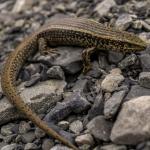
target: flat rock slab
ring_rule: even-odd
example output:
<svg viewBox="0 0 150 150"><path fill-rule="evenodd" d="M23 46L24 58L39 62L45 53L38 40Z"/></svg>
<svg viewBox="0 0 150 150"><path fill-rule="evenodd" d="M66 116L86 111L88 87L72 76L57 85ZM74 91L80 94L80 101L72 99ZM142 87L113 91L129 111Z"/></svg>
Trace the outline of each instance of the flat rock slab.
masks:
<svg viewBox="0 0 150 150"><path fill-rule="evenodd" d="M112 129L111 135L111 139L114 143L119 144L127 144L134 145L139 143L150 139L150 96L142 96L137 98L131 99L131 100L124 103L122 108L114 125Z"/></svg>
<svg viewBox="0 0 150 150"><path fill-rule="evenodd" d="M18 88L19 92L21 92L21 96L25 102L26 103L31 106L32 110L36 112L37 113L43 113L48 109L52 108L56 102L60 101L62 97L62 95L61 95L65 86L66 86L66 82L65 81L55 80L49 80L47 81L38 83L38 84L29 88L24 88L24 84L21 84ZM16 108L8 101L6 97L4 97L4 98L0 100L0 125L10 121L11 120L17 119L23 117L25 117L19 112L18 112Z"/></svg>

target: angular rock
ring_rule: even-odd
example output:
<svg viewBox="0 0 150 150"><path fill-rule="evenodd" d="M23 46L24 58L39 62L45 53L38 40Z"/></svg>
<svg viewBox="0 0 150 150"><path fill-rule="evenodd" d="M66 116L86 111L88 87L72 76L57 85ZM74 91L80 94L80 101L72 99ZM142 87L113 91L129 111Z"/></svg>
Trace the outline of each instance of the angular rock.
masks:
<svg viewBox="0 0 150 150"><path fill-rule="evenodd" d="M48 139L44 139L43 143L42 144L42 150L49 150L54 146L54 142L52 140Z"/></svg>
<svg viewBox="0 0 150 150"><path fill-rule="evenodd" d="M8 124L7 124L1 127L1 133L3 136L7 136L13 134L14 132L14 130L16 126L16 124L10 123Z"/></svg>
<svg viewBox="0 0 150 150"><path fill-rule="evenodd" d="M126 30L132 23L133 18L132 15L128 14L123 14L119 16L116 22L116 26L121 30Z"/></svg>
<svg viewBox="0 0 150 150"><path fill-rule="evenodd" d="M12 150L17 149L17 144L9 144L11 145L7 145L1 148L1 150Z"/></svg>
<svg viewBox="0 0 150 150"><path fill-rule="evenodd" d="M36 150L40 148L35 144L33 143L27 143L24 148L24 150Z"/></svg>
<svg viewBox="0 0 150 150"><path fill-rule="evenodd" d="M150 111L150 96L142 96L131 100L124 103L122 108L112 129L111 135L111 139L114 143L119 144L127 144L134 145L139 143L140 142L148 140L150 136L150 115L149 117Z"/></svg>
<svg viewBox="0 0 150 150"><path fill-rule="evenodd" d="M63 119L68 116L71 112L78 113L82 112L86 110L90 107L90 104L80 93L76 92L74 93L65 99L64 102L58 103L57 104L45 117L44 119L48 122L54 122L54 123L59 121Z"/></svg>
<svg viewBox="0 0 150 150"><path fill-rule="evenodd" d="M48 109L52 108L52 107L56 102L60 101L62 97L61 94L62 93L65 86L66 86L66 82L62 81L53 80L49 80L49 81L42 82L38 84L35 86L28 88L24 88L24 86L22 83L18 88L19 90L23 99L25 102L26 103L31 106L32 110L36 112L37 113L43 113ZM11 120L13 120L19 118L24 117L20 112L19 114L15 107L11 105L9 101L5 98L3 98L0 102L0 124L3 124ZM57 94L56 92L57 90Z"/></svg>
<svg viewBox="0 0 150 150"><path fill-rule="evenodd" d="M19 128L19 133L21 133L22 134L23 133L27 133L30 129L31 131L31 127L29 123L24 121L22 121L21 123L20 121Z"/></svg>
<svg viewBox="0 0 150 150"><path fill-rule="evenodd" d="M58 57L50 63L53 63L51 64L57 66L61 66L67 73L74 74L78 72L82 69L82 58L81 56L83 49L78 47L72 47L68 46L70 47L58 47L57 49L60 54L59 57Z"/></svg>
<svg viewBox="0 0 150 150"><path fill-rule="evenodd" d="M94 146L94 140L91 134L82 134L84 135L77 136L75 140L75 141L78 145L82 145L87 144L92 146L93 144Z"/></svg>
<svg viewBox="0 0 150 150"><path fill-rule="evenodd" d="M103 16L107 14L112 7L116 5L115 1L113 0L103 0L103 1L97 4L94 10L101 16Z"/></svg>
<svg viewBox="0 0 150 150"><path fill-rule="evenodd" d="M105 102L104 107L104 114L105 118L109 119L115 117L116 113L117 113L119 108L126 93L126 91L124 90L121 91L113 93L113 95Z"/></svg>
<svg viewBox="0 0 150 150"><path fill-rule="evenodd" d="M149 72L150 70L150 60L149 62L150 58L150 55L148 54L142 54L139 56L140 60L142 69L144 72Z"/></svg>
<svg viewBox="0 0 150 150"><path fill-rule="evenodd" d="M65 146L57 145L53 147L52 146L51 150L72 150L72 149Z"/></svg>
<svg viewBox="0 0 150 150"><path fill-rule="evenodd" d="M103 115L104 105L104 101L102 92L100 92L96 97L95 101L94 102L94 103L91 108L88 112L88 119L90 120L99 115Z"/></svg>
<svg viewBox="0 0 150 150"><path fill-rule="evenodd" d="M141 72L139 76L139 81L140 85L146 88L150 88L150 72Z"/></svg>
<svg viewBox="0 0 150 150"><path fill-rule="evenodd" d="M21 135L21 139L23 143L32 143L35 139L36 138L34 132L32 131L29 132Z"/></svg>
<svg viewBox="0 0 150 150"><path fill-rule="evenodd" d="M127 150L127 147L123 145L119 145L111 144L110 145L106 145L101 147L101 150Z"/></svg>
<svg viewBox="0 0 150 150"><path fill-rule="evenodd" d="M124 79L125 78L121 75L121 71L120 70L116 68L117 69L113 69L110 74L107 75L104 79L101 84L101 88L105 91L108 92L112 92L116 90L120 84Z"/></svg>
<svg viewBox="0 0 150 150"><path fill-rule="evenodd" d="M125 98L125 100L129 100L133 98L135 98L141 96L145 96L150 95L150 89L142 87L138 85L134 85L132 86L131 87L131 88L129 92Z"/></svg>
<svg viewBox="0 0 150 150"><path fill-rule="evenodd" d="M135 64L138 58L135 54L132 54L128 56L119 63L118 66L122 69L124 69L130 66Z"/></svg>
<svg viewBox="0 0 150 150"><path fill-rule="evenodd" d="M58 126L62 128L63 130L67 130L69 127L69 122L67 121L60 121L58 124Z"/></svg>
<svg viewBox="0 0 150 150"><path fill-rule="evenodd" d="M121 53L116 52L112 51L109 51L109 53L108 58L110 63L118 64L123 58L125 56Z"/></svg>
<svg viewBox="0 0 150 150"><path fill-rule="evenodd" d="M81 121L80 120L77 120L73 121L70 125L69 130L76 134L79 134L83 129L83 125Z"/></svg>
<svg viewBox="0 0 150 150"><path fill-rule="evenodd" d="M51 68L47 70L47 74L49 78L54 79L65 80L65 76L63 71L60 66L55 66L51 67Z"/></svg>
<svg viewBox="0 0 150 150"><path fill-rule="evenodd" d="M113 124L109 121L105 120L104 116L98 116L94 118L87 124L87 128L93 136L97 141L108 141L110 140L110 136L112 125Z"/></svg>

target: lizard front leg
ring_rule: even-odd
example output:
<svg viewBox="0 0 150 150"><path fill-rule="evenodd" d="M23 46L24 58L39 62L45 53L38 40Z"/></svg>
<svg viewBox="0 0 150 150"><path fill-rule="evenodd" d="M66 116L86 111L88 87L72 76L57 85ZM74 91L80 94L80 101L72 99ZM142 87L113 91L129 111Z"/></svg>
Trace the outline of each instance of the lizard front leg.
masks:
<svg viewBox="0 0 150 150"><path fill-rule="evenodd" d="M48 47L47 40L44 38L39 38L38 41L38 47L40 54L44 55L55 54L60 54L56 51L58 50L53 48Z"/></svg>
<svg viewBox="0 0 150 150"><path fill-rule="evenodd" d="M82 52L83 64L83 72L84 74L92 68L90 67L92 67L90 58L91 54L93 54L95 52L96 48L95 47L91 47L86 49Z"/></svg>

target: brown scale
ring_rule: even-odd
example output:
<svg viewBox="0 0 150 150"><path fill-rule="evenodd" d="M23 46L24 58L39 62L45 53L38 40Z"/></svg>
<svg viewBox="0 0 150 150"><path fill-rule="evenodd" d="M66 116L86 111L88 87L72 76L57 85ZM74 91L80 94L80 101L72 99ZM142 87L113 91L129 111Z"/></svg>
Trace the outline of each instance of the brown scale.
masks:
<svg viewBox="0 0 150 150"><path fill-rule="evenodd" d="M140 39L135 35L105 27L97 22L88 19L76 18L68 18L66 19L62 19L54 20L49 24L42 28L37 32L26 38L15 50L8 58L4 67L3 72L1 78L1 83L3 91L10 102L14 105L32 121L36 125L44 131L49 135L55 138L60 141L64 144L74 149L74 150L78 150L78 148L56 132L52 129L48 127L48 125L37 116L30 108L30 107L25 104L18 92L15 85L16 79L20 69L24 64L28 57L32 55L39 49L39 51L49 51L50 54L53 51L47 45L55 45L53 46L62 45L71 45L82 46L86 48L82 53L83 61L83 73L87 72L91 68L90 58L91 54L102 49L120 51L122 52L131 51L129 52L143 50L146 48L146 43Z"/></svg>

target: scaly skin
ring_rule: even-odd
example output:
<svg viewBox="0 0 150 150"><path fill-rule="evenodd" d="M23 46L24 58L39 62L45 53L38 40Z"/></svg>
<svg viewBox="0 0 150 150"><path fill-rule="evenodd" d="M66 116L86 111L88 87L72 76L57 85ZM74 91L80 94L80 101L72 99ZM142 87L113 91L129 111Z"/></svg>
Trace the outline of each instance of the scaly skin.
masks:
<svg viewBox="0 0 150 150"><path fill-rule="evenodd" d="M68 140L61 136L52 129L47 126L46 123L41 120L24 102L18 93L15 85L17 74L18 76L19 71L24 64L28 57L34 54L38 50L39 44L40 39L44 39L50 45L69 45L82 46L88 48L94 47L97 50L111 50L125 52L131 52L144 50L146 47L146 43L133 34L105 27L103 25L92 20L80 18L67 18L63 19L54 20L50 23L44 27L40 29L40 30L24 40L16 49L16 50L11 53L7 60L2 73L1 83L3 91L10 102L14 105L22 112L35 124L49 135L55 138L60 141L64 144L74 149L74 150L78 150L78 148L68 141ZM88 52L84 54L84 63L85 61L84 67L86 67L86 61L90 61L85 57Z"/></svg>

